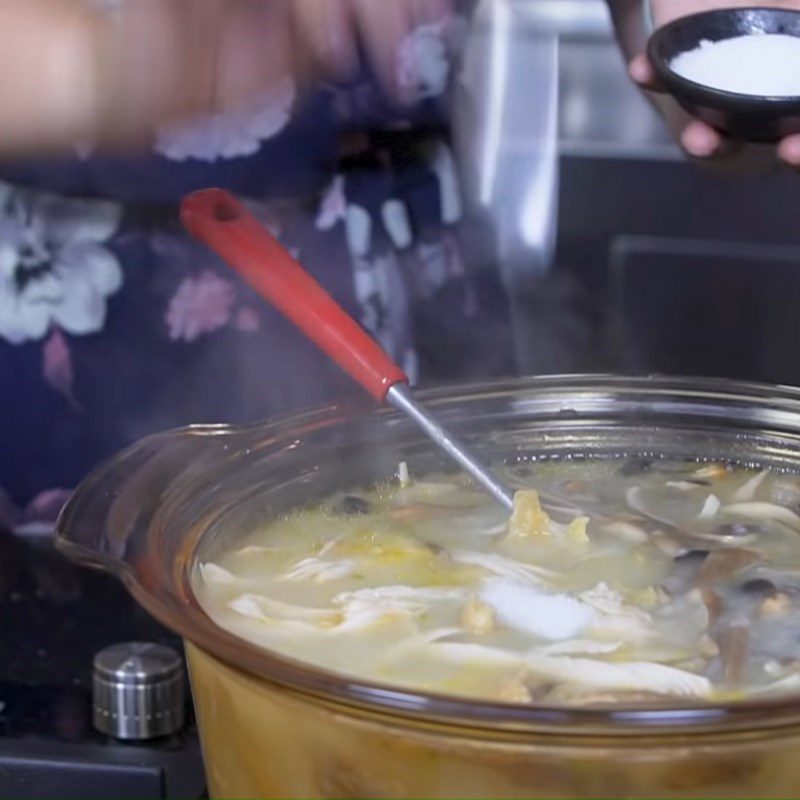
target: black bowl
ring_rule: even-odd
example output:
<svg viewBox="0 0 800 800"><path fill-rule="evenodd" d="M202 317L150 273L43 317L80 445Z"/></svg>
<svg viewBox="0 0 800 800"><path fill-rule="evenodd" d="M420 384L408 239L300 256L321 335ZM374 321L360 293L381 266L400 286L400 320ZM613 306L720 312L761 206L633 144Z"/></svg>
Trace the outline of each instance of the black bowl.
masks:
<svg viewBox="0 0 800 800"><path fill-rule="evenodd" d="M774 97L739 94L716 89L685 79L671 70L670 64L677 55L696 48L705 40L715 42L746 34L761 33L781 34L800 37L800 12L783 9L763 8L741 8L710 11L681 18L659 29L651 36L648 46L648 56L662 85L687 112L725 134L737 139L760 142L774 142L790 134L800 133L800 96Z"/></svg>

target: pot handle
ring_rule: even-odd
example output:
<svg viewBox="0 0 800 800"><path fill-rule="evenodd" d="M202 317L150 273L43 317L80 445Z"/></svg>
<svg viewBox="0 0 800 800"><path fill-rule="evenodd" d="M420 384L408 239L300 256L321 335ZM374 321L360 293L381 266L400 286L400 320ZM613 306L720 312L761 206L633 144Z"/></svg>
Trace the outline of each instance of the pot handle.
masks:
<svg viewBox="0 0 800 800"><path fill-rule="evenodd" d="M118 575L133 574L141 585L151 583L153 557L167 565L181 548L180 536L174 531L159 530L157 555L154 551L154 526L168 499L173 501L187 493L186 487L230 456L228 445L234 430L225 426L207 425L193 427L151 436L131 446L94 470L80 485L63 508L56 524L56 547L75 562L100 568Z"/></svg>
<svg viewBox="0 0 800 800"><path fill-rule="evenodd" d="M220 189L206 189L193 193L184 199L181 210L181 221L188 232L208 246L233 268L262 296L279 310L376 399L382 402L391 386L400 382L408 382L407 376L378 345L289 254L285 249L247 209L230 194Z"/></svg>

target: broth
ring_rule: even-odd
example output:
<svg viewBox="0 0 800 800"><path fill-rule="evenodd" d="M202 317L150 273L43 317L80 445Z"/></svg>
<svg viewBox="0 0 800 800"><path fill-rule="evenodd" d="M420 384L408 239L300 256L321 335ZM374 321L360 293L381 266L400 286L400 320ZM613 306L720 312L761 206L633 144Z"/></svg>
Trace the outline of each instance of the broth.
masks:
<svg viewBox="0 0 800 800"><path fill-rule="evenodd" d="M503 702L551 705L590 705L726 701L800 690L800 478L724 464L635 460L545 462L497 467L498 474L518 491L512 515L460 474L435 476L416 481L404 478L368 491L336 495L317 506L269 523L249 534L215 562L198 563L193 579L197 599L216 624L267 649L338 672L399 687Z"/></svg>

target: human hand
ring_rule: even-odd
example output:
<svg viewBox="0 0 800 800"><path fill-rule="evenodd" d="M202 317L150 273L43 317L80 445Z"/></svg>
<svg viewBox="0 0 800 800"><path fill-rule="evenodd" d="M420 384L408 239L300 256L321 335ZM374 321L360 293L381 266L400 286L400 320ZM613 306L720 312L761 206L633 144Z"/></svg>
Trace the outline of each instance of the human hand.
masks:
<svg viewBox="0 0 800 800"><path fill-rule="evenodd" d="M672 108L667 115L679 138L681 144L688 154L699 159L720 159L732 154L738 145L725 137L713 128L698 120L694 119L678 108ZM654 25L659 27L687 15L720 8L763 6L800 10L800 0L651 0ZM663 92L646 54L639 54L630 61L629 70L632 79L643 88L656 92ZM777 146L777 157L793 167L800 167L800 134L784 138Z"/></svg>
<svg viewBox="0 0 800 800"><path fill-rule="evenodd" d="M0 10L0 152L63 148L82 140L116 143L139 142L159 123L190 115L223 111L250 100L291 76L304 81L321 74L342 76L356 67L359 42L385 87L396 96L401 95L396 76L396 57L401 41L415 25L441 18L449 8L450 0L172 0L3 0Z"/></svg>

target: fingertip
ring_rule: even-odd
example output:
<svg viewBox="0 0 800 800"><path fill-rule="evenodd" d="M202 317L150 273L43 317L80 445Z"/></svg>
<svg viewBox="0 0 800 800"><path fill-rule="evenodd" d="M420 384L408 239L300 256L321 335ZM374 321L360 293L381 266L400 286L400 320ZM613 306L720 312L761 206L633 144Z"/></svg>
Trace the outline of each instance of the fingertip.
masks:
<svg viewBox="0 0 800 800"><path fill-rule="evenodd" d="M409 6L411 17L415 24L439 23L450 18L454 11L453 0L411 0Z"/></svg>
<svg viewBox="0 0 800 800"><path fill-rule="evenodd" d="M793 167L800 167L800 135L792 135L782 140L779 145L778 150L779 158L786 163Z"/></svg>
<svg viewBox="0 0 800 800"><path fill-rule="evenodd" d="M307 50L311 61L318 67L338 80L347 80L357 72L359 66L355 40L354 22L351 17L349 4L343 0L326 0L321 7L318 0L293 0L292 9L295 15L296 26L299 42Z"/></svg>
<svg viewBox="0 0 800 800"><path fill-rule="evenodd" d="M650 62L646 55L640 54L632 59L628 66L629 77L637 84L645 88L656 89L658 83L656 75Z"/></svg>
<svg viewBox="0 0 800 800"><path fill-rule="evenodd" d="M350 0L350 6L356 20L357 28L383 87L395 101L405 104L412 101L399 79L398 66L401 46L412 29L409 7L402 3L388 2L375 2L375 0Z"/></svg>
<svg viewBox="0 0 800 800"><path fill-rule="evenodd" d="M699 121L691 121L681 134L681 143L686 152L690 155L697 158L709 158L718 152L722 144L722 138L716 131Z"/></svg>

